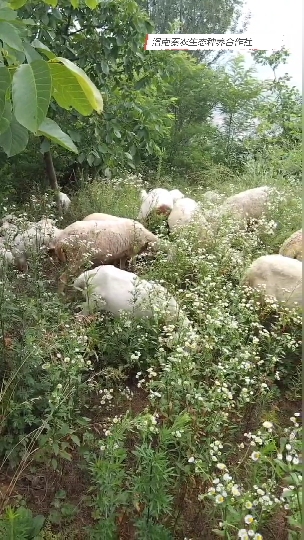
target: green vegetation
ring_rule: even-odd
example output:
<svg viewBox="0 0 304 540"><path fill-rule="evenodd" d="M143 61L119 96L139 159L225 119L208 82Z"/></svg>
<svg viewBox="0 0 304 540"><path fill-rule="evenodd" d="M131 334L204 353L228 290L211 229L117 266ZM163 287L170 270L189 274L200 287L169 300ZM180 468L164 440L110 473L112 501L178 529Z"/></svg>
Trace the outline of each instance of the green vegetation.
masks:
<svg viewBox="0 0 304 540"><path fill-rule="evenodd" d="M260 51L253 54L255 61L273 68L273 80L259 82L253 70L245 70L243 57L232 58L225 70L210 55L180 52L145 52L142 48L147 31L168 31L176 26L180 15L174 2L164 4L162 18L159 3L151 5L133 0L36 2L14 0L0 3L0 216L16 213L20 230L30 221L54 216L61 228L95 211L135 218L140 207L139 189L157 187L177 188L200 202L208 189L228 196L256 186L271 185L277 190L268 213L249 231L241 231L231 219L221 226L216 237L203 240L199 228L195 225L168 239L166 228L157 224L157 231L172 244L170 255L160 252L153 260L139 257L134 271L142 277L160 282L174 295L198 330L196 344L186 334L172 350L166 345L175 328L158 320L134 320L126 315L116 318L105 312L86 322L75 317L82 298L70 288L63 299L57 292L57 282L61 269L43 254L31 256L29 273L23 274L7 264L0 264L0 538L13 540L120 539L159 540L259 539L297 540L300 536L302 517L301 429L300 424L302 314L269 300L262 304L258 295L239 286L241 277L250 263L262 254L277 253L283 241L301 226L301 95L275 72L289 55L284 49L268 56ZM213 2L206 4L205 31L224 32L238 21L242 2L221 1L220 20ZM63 218L53 199L59 186L73 201ZM194 5L189 0L179 28L189 32ZM221 116L221 126L212 121L215 110ZM200 13L197 6L195 28L200 26Z"/></svg>

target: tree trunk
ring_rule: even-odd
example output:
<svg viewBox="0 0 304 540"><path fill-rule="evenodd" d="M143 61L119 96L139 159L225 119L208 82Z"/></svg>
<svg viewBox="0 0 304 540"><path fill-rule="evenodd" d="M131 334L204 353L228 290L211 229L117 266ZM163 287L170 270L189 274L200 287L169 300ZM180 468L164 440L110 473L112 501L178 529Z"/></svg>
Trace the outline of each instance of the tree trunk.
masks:
<svg viewBox="0 0 304 540"><path fill-rule="evenodd" d="M45 152L44 151L43 157L45 164L47 177L48 177L51 188L53 189L55 193L57 206L59 214L62 218L62 206L60 202L60 195L59 197L60 190L58 185L57 178L52 158L51 151L49 150Z"/></svg>

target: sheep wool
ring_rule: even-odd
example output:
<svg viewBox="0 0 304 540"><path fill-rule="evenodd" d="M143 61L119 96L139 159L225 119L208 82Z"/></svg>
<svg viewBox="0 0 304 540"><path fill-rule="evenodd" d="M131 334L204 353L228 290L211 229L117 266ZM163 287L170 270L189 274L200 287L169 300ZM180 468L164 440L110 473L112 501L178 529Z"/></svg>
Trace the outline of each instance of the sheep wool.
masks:
<svg viewBox="0 0 304 540"><path fill-rule="evenodd" d="M111 215L103 213L92 213L84 218L82 221L112 221L116 220L127 219L120 217Z"/></svg>
<svg viewBox="0 0 304 540"><path fill-rule="evenodd" d="M174 297L160 284L140 278L133 273L121 270L111 265L104 265L83 273L72 283L75 288L81 290L86 299L81 316L89 315L97 311L109 311L115 316L119 316L121 312L128 312L135 318L155 318L159 315L164 316L166 323L174 324L175 330L166 341L169 347L175 347L179 342L181 332L187 332L187 340L192 348L196 348L197 335L185 313L180 308Z"/></svg>
<svg viewBox="0 0 304 540"><path fill-rule="evenodd" d="M179 228L188 224L194 219L200 208L198 203L192 199L188 198L183 198L178 200L177 200L168 218L168 224L170 232L174 232Z"/></svg>
<svg viewBox="0 0 304 540"><path fill-rule="evenodd" d="M71 199L64 193L63 192L59 192L59 200L61 205L64 210L67 210L69 207L71 203Z"/></svg>
<svg viewBox="0 0 304 540"><path fill-rule="evenodd" d="M171 190L170 193L172 197L173 201L173 205L178 200L185 197L183 193L179 190L177 189L173 189L175 190Z"/></svg>
<svg viewBox="0 0 304 540"><path fill-rule="evenodd" d="M142 202L139 213L137 219L139 220L143 220L147 219L149 215L153 212L167 216L171 211L173 207L173 198L171 194L167 189L157 188L148 193L146 198L142 190Z"/></svg>
<svg viewBox="0 0 304 540"><path fill-rule="evenodd" d="M12 245L12 251L17 267L21 270L27 270L27 264L26 260L30 251L39 251L44 246L47 248L50 244L61 232L54 224L53 220L46 218L36 223L32 224L28 229L16 236Z"/></svg>
<svg viewBox="0 0 304 540"><path fill-rule="evenodd" d="M67 270L60 278L61 284L58 290L63 291L69 276L75 277L80 271L85 269L85 267L88 262L95 266L112 262L120 262L121 266L124 267L127 259L145 251L149 247L154 251L158 250L159 239L138 222L128 219L121 219L118 221L78 221L70 225L65 229L61 233L52 246L55 256L62 262L68 262L68 266Z"/></svg>
<svg viewBox="0 0 304 540"><path fill-rule="evenodd" d="M263 288L265 295L275 297L278 302L284 301L288 307L293 307L296 302L302 308L302 263L296 259L292 259L278 254L272 254L259 257L250 266L243 277L242 284L256 289Z"/></svg>
<svg viewBox="0 0 304 540"><path fill-rule="evenodd" d="M218 210L220 216L231 214L235 217L241 220L244 219L260 219L267 208L267 204L273 189L268 186L261 186L261 187L250 189L227 198Z"/></svg>
<svg viewBox="0 0 304 540"><path fill-rule="evenodd" d="M279 253L283 256L293 258L302 261L303 242L302 233L302 229L295 231L289 238L287 238L280 248Z"/></svg>

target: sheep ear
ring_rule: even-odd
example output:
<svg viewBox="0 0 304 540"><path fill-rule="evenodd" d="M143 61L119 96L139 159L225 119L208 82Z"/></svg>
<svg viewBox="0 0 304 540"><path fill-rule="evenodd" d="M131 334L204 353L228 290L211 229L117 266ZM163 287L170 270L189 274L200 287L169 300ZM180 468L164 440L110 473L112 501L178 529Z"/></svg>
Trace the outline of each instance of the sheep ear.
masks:
<svg viewBox="0 0 304 540"><path fill-rule="evenodd" d="M147 196L148 194L146 190L142 189L140 193L141 200L144 201L144 200Z"/></svg>

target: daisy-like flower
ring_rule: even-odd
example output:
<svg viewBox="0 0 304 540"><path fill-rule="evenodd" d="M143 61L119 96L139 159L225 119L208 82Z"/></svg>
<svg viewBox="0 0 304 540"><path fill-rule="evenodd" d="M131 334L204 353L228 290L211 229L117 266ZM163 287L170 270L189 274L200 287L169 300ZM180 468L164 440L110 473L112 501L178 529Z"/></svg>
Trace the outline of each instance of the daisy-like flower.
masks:
<svg viewBox="0 0 304 540"><path fill-rule="evenodd" d="M248 533L247 535L247 530L245 529L240 529L238 532L238 538L240 538L242 540L249 540Z"/></svg>
<svg viewBox="0 0 304 540"><path fill-rule="evenodd" d="M263 540L263 536L259 533L256 533L253 538L255 540Z"/></svg>
<svg viewBox="0 0 304 540"><path fill-rule="evenodd" d="M266 421L261 425L267 429L272 429L273 425L271 422L267 421Z"/></svg>
<svg viewBox="0 0 304 540"><path fill-rule="evenodd" d="M223 496L219 494L219 496L218 494L215 498L215 502L218 504L220 504L224 501L224 497Z"/></svg>
<svg viewBox="0 0 304 540"><path fill-rule="evenodd" d="M253 451L255 452L252 452L251 456L250 456L253 461L258 461L260 459L261 455L261 453L257 451Z"/></svg>
<svg viewBox="0 0 304 540"><path fill-rule="evenodd" d="M227 468L225 464L221 463L217 463L217 468L219 468L221 470L226 470Z"/></svg>
<svg viewBox="0 0 304 540"><path fill-rule="evenodd" d="M246 501L245 505L246 509L251 509L253 505L252 504L250 501Z"/></svg>
<svg viewBox="0 0 304 540"><path fill-rule="evenodd" d="M250 514L249 514L245 516L244 520L246 524L252 524L254 521L254 519L252 515Z"/></svg>

